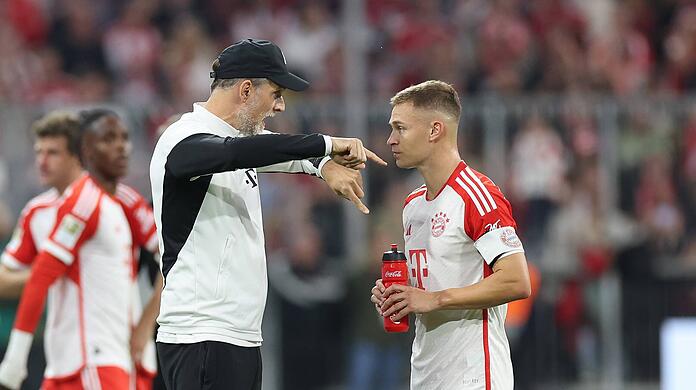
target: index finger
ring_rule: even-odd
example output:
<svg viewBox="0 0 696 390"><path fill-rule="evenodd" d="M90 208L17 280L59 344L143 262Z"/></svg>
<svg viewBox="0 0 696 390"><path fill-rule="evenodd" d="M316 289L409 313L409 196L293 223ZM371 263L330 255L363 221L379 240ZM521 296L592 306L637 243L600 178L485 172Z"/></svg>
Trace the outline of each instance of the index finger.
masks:
<svg viewBox="0 0 696 390"><path fill-rule="evenodd" d="M360 211L364 214L369 214L370 212L368 208L366 207L355 193L356 192L349 192L346 196L356 207Z"/></svg>
<svg viewBox="0 0 696 390"><path fill-rule="evenodd" d="M380 158L377 154L366 148L364 148L368 159L369 159L379 164L379 165L386 166L388 165L387 162Z"/></svg>

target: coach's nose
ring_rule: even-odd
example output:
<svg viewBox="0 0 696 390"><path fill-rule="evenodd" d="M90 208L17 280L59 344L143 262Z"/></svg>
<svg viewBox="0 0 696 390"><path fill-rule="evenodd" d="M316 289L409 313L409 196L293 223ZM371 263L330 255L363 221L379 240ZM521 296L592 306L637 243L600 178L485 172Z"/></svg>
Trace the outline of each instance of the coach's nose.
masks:
<svg viewBox="0 0 696 390"><path fill-rule="evenodd" d="M281 96L274 101L273 111L276 112L284 112L285 110L285 104L284 97Z"/></svg>

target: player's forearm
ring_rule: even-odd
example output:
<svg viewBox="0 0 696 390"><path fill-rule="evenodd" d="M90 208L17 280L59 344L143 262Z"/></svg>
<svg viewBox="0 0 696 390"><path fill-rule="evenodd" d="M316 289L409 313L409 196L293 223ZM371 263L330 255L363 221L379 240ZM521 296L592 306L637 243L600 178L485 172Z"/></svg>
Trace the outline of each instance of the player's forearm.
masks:
<svg viewBox="0 0 696 390"><path fill-rule="evenodd" d="M19 298L30 274L30 270L12 270L4 266L0 266L0 299L14 299Z"/></svg>
<svg viewBox="0 0 696 390"><path fill-rule="evenodd" d="M153 287L153 291L149 300L145 306L142 313L139 323L143 326L148 327L153 333L159 311L161 299L161 294L163 283L162 275L158 273L157 278Z"/></svg>
<svg viewBox="0 0 696 390"><path fill-rule="evenodd" d="M477 283L466 287L447 289L436 293L437 306L439 310L456 309L482 309L494 307L515 300L527 298L530 294L530 288L528 276L508 272L500 271L493 274Z"/></svg>

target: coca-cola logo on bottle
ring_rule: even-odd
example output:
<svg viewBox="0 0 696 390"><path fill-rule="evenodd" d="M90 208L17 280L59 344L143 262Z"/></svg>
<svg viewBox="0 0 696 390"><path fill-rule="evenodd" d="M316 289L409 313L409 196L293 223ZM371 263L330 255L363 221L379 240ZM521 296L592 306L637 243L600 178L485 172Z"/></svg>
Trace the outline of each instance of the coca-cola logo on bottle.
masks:
<svg viewBox="0 0 696 390"><path fill-rule="evenodd" d="M389 271L385 272L385 277L390 278L401 278L402 276L402 271L400 270L396 270L394 271Z"/></svg>

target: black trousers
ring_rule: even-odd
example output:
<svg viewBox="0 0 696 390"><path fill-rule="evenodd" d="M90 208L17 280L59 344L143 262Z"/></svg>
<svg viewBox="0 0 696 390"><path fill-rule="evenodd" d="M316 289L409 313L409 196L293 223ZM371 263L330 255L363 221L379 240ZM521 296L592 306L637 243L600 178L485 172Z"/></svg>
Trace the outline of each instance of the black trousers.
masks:
<svg viewBox="0 0 696 390"><path fill-rule="evenodd" d="M262 367L260 347L245 348L222 342L206 341L192 344L180 344L156 343L160 366L160 370L167 390L261 390Z"/></svg>

